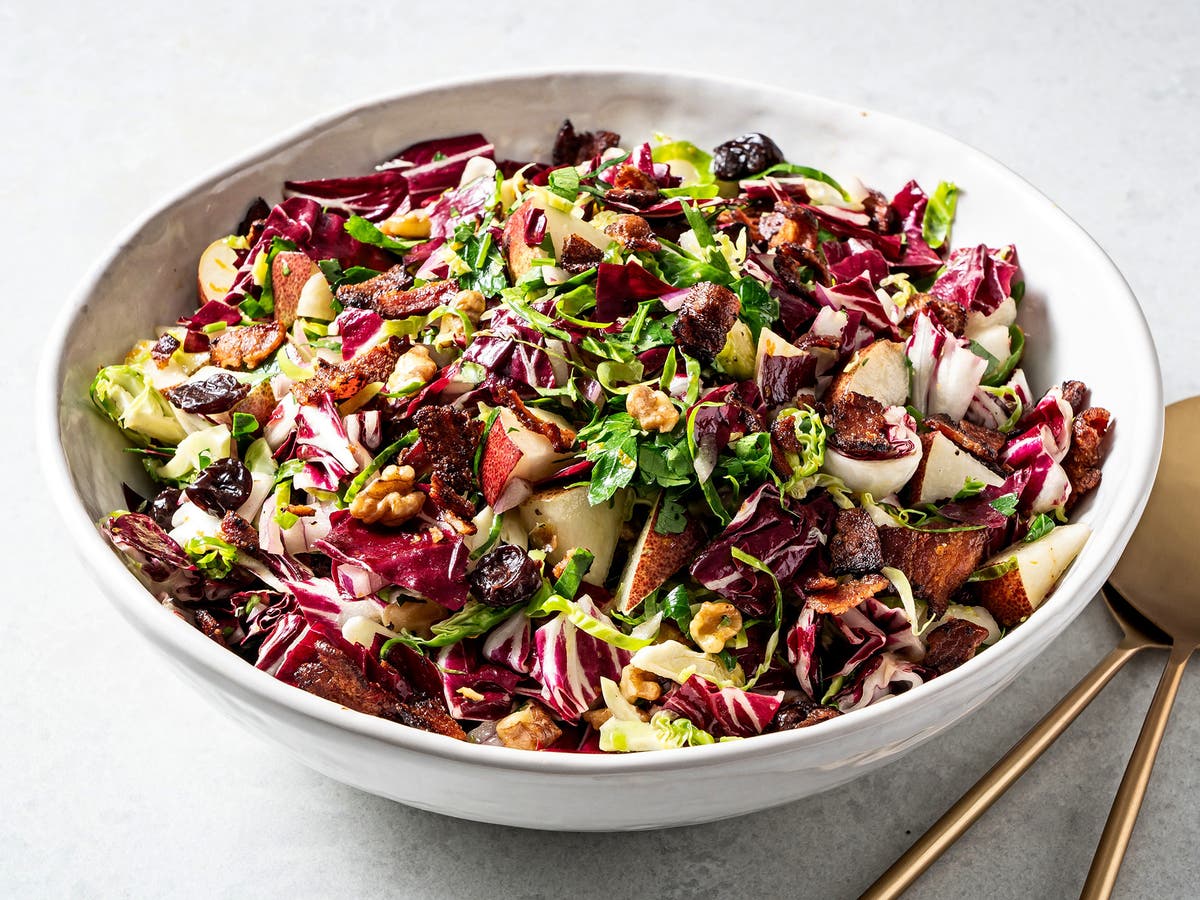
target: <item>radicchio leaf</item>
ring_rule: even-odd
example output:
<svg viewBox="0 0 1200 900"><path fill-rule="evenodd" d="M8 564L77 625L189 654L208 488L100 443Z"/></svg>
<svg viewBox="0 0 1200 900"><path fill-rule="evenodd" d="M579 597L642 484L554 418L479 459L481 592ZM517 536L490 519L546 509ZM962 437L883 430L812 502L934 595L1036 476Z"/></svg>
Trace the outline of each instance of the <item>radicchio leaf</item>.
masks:
<svg viewBox="0 0 1200 900"><path fill-rule="evenodd" d="M761 733L772 720L782 701L783 692L771 695L748 692L736 687L719 688L697 675L692 675L688 680L674 689L663 703L663 708L676 713L717 737L729 736L746 737Z"/></svg>

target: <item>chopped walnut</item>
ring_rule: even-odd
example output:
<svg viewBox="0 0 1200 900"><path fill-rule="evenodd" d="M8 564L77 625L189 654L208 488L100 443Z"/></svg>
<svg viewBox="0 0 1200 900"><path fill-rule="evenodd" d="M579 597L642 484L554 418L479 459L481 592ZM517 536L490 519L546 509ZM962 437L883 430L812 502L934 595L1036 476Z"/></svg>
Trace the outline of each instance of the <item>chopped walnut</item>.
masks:
<svg viewBox="0 0 1200 900"><path fill-rule="evenodd" d="M390 465L384 469L377 478L356 495L350 506L351 515L367 523L397 526L416 515L420 510L425 499L425 493L414 489L416 475L414 469L409 465L400 466Z"/></svg>
<svg viewBox="0 0 1200 900"><path fill-rule="evenodd" d="M626 665L622 671L619 685L622 696L627 700L632 703L639 699L650 701L657 700L662 694L661 686L651 673L642 670L632 665Z"/></svg>
<svg viewBox="0 0 1200 900"><path fill-rule="evenodd" d="M718 653L723 650L727 641L738 634L742 626L742 618L740 613L732 604L725 602L716 603L705 601L690 623L689 631L693 640L705 653Z"/></svg>
<svg viewBox="0 0 1200 900"><path fill-rule="evenodd" d="M590 710L582 714L582 719L593 729L599 730L604 723L612 717L612 712L606 708L599 708L601 709Z"/></svg>
<svg viewBox="0 0 1200 900"><path fill-rule="evenodd" d="M428 211L422 207L401 215L395 215L379 223L379 230L385 234L394 237L410 239L421 239L428 238L431 233L431 221Z"/></svg>
<svg viewBox="0 0 1200 900"><path fill-rule="evenodd" d="M394 392L414 382L425 384L434 378L438 370L438 364L431 358L428 348L422 344L416 344L398 358L393 370L386 383L386 389L390 392Z"/></svg>
<svg viewBox="0 0 1200 900"><path fill-rule="evenodd" d="M634 386L626 396L626 411L636 419L643 430L649 431L670 432L678 422L680 416L677 408L665 392L640 384Z"/></svg>
<svg viewBox="0 0 1200 900"><path fill-rule="evenodd" d="M449 305L453 309L462 313L473 326L478 324L482 315L486 308L485 296L477 290L464 290L457 293ZM457 343L466 344L466 331L461 317L455 314L448 314L441 318L439 334L436 339L437 346L444 347Z"/></svg>
<svg viewBox="0 0 1200 900"><path fill-rule="evenodd" d="M496 732L503 745L512 748L526 750L538 750L550 746L561 736L562 732L542 707L534 702L525 707L499 720L496 724Z"/></svg>
<svg viewBox="0 0 1200 900"><path fill-rule="evenodd" d="M394 602L385 607L381 614L383 624L396 631L405 630L412 634L426 638L432 637L431 626L447 617L450 612L437 603L413 600L400 603Z"/></svg>

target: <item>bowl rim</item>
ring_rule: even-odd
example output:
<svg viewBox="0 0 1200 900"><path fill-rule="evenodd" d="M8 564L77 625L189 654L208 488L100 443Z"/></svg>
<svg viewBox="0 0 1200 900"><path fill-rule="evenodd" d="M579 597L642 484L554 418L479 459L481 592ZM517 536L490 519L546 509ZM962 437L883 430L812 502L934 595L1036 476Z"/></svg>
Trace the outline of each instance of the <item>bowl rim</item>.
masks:
<svg viewBox="0 0 1200 900"><path fill-rule="evenodd" d="M1036 629L1017 629L988 652L914 690L812 727L665 753L530 753L463 742L351 710L279 681L214 642L157 603L148 604L149 591L119 557L88 516L70 475L59 423L66 346L75 323L107 269L151 220L188 198L306 138L350 118L404 98L555 77L584 79L624 78L682 82L757 91L831 111L854 111L952 145L962 154L1010 181L1014 189L1038 201L1050 215L1087 240L1082 243L1127 301L1131 330L1122 332L1151 385L1152 435L1139 435L1130 466L1116 485L1115 517L1125 518L1110 529L1094 528L1088 550L1102 563L1087 571L1072 567L1052 596L1032 615L1047 627L1064 618L1059 631L1076 617L1100 588L1130 537L1147 501L1157 468L1163 435L1163 402L1160 363L1146 318L1124 275L1091 235L1030 182L988 154L940 130L906 118L749 79L716 77L684 70L617 66L535 68L418 83L403 90L386 92L309 119L218 166L157 202L122 229L108 251L95 261L57 316L39 366L35 400L37 441L44 476L77 551L106 588L105 595L142 634L170 656L185 656L192 664L234 684L250 695L309 719L406 750L472 766L555 775L613 775L702 768L784 753L841 739L933 704L1000 658L1019 658L1020 649L1038 639Z"/></svg>

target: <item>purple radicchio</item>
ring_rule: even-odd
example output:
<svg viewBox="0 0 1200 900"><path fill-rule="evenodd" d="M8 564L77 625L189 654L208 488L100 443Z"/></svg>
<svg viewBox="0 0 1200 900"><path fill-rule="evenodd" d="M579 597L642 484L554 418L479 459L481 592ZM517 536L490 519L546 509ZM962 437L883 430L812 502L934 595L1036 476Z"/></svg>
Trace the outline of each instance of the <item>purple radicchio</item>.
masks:
<svg viewBox="0 0 1200 900"><path fill-rule="evenodd" d="M901 230L905 236L904 255L897 263L897 267L917 270L923 272L931 272L942 266L942 259L925 241L923 235L923 221L929 198L915 181L909 181L892 199L891 206L900 218Z"/></svg>
<svg viewBox="0 0 1200 900"><path fill-rule="evenodd" d="M938 299L958 303L966 309L989 315L1011 294L1013 280L1019 266L1015 249L1012 245L996 250L980 245L972 248L960 248L951 253L944 271L930 289L930 294Z"/></svg>
<svg viewBox="0 0 1200 900"><path fill-rule="evenodd" d="M487 332L478 332L462 356L462 361L476 363L492 374L509 376L515 380L536 388L547 388L560 386L552 362L545 348L545 335L527 324L518 314L502 308L493 317Z"/></svg>
<svg viewBox="0 0 1200 900"><path fill-rule="evenodd" d="M410 593L454 610L461 609L467 600L466 567L468 552L459 536L438 531L436 535L429 530L413 533L374 528L352 517L348 510L338 510L330 516L331 528L325 538L316 542L316 547L339 563L348 563L367 570Z"/></svg>
<svg viewBox="0 0 1200 900"><path fill-rule="evenodd" d="M904 346L911 370L911 385L910 402L924 415L946 414L954 419L962 419L974 398L987 367L987 362L971 350L969 341L959 339L936 322L928 312L922 311L914 320L912 333Z"/></svg>
<svg viewBox="0 0 1200 900"><path fill-rule="evenodd" d="M773 605L773 584L766 574L734 558L731 551L735 547L756 558L773 573L781 586L787 586L799 571L812 552L826 539L832 514L831 504L824 494L812 502L801 505L784 506L777 487L766 483L753 492L742 504L735 516L718 537L702 551L691 567L691 574L701 583L730 602L745 614L757 616L765 614Z"/></svg>
<svg viewBox="0 0 1200 900"><path fill-rule="evenodd" d="M311 488L327 491L336 491L342 479L357 471L359 467L343 423L328 393L322 394L317 404L301 406L296 416L295 457L305 460L304 470L294 480L295 487L307 490Z"/></svg>
<svg viewBox="0 0 1200 900"><path fill-rule="evenodd" d="M898 324L903 314L885 291L874 289L869 274L861 273L850 281L827 288L819 284L815 286L816 297L824 306L837 310L856 311L862 314L862 322L876 337L899 338Z"/></svg>
<svg viewBox="0 0 1200 900"><path fill-rule="evenodd" d="M923 645L913 632L912 625L903 609L889 607L875 598L868 598L857 606L840 615L829 616L837 641L835 650L829 658L845 658L838 670L824 673L829 678L851 675L859 666L879 653L884 651L915 660L923 655Z"/></svg>
<svg viewBox="0 0 1200 900"><path fill-rule="evenodd" d="M519 673L528 674L532 669L532 658L534 646L531 623L527 616L519 614L510 617L489 632L483 644L482 654L485 659Z"/></svg>
<svg viewBox="0 0 1200 900"><path fill-rule="evenodd" d="M423 201L458 185L468 162L475 157L494 158L494 147L481 133L472 133L428 140L408 146L379 167L385 171L394 169L402 172L407 182L410 196L414 205L420 205Z"/></svg>
<svg viewBox="0 0 1200 900"><path fill-rule="evenodd" d="M348 212L373 221L380 221L395 215L408 212L411 207L407 180L400 170L388 169L360 176L301 181L286 181L284 187L289 196L304 198L319 202L322 206Z"/></svg>
<svg viewBox="0 0 1200 900"><path fill-rule="evenodd" d="M619 681L621 672L632 654L588 634L572 623L565 612L556 615L535 632L535 655L532 675L541 685L540 699L566 721L574 721L594 704L601 692L600 678ZM584 612L611 626L611 620L596 607L589 596L584 595L576 602Z"/></svg>
<svg viewBox="0 0 1200 900"><path fill-rule="evenodd" d="M746 737L761 733L774 717L781 703L783 693L770 694L752 693L736 687L719 688L697 675L692 675L686 682L673 689L663 703L663 708L686 718L694 725L718 737Z"/></svg>
<svg viewBox="0 0 1200 900"><path fill-rule="evenodd" d="M821 245L831 273L839 282L850 282L861 276L866 276L872 288L878 288L880 281L889 275L888 263L880 252L856 239L852 239L844 242L830 241Z"/></svg>
<svg viewBox="0 0 1200 900"><path fill-rule="evenodd" d="M112 542L137 565L145 576L160 585L162 592L181 600L197 599L202 595L203 577L179 544L149 516L141 513L125 513L111 516L103 524L103 529Z"/></svg>
<svg viewBox="0 0 1200 900"><path fill-rule="evenodd" d="M813 608L806 605L802 610L795 625L788 631L786 641L788 661L793 666L800 688L811 698L816 699L815 686L819 680L818 656L817 647L822 625L822 617Z"/></svg>
<svg viewBox="0 0 1200 900"><path fill-rule="evenodd" d="M520 678L518 674L508 669L481 661L474 645L466 641L461 641L441 649L436 658L436 663L440 672L446 703L452 715L460 719L493 721L502 718L511 711L514 692Z"/></svg>
<svg viewBox="0 0 1200 900"><path fill-rule="evenodd" d="M595 319L600 322L613 322L634 312L639 301L656 298L673 291L672 287L661 281L636 262L629 262L623 265L602 262L598 265L595 289L596 300Z"/></svg>
<svg viewBox="0 0 1200 900"><path fill-rule="evenodd" d="M852 682L833 698L834 703L842 713L865 707L886 697L901 694L925 682L919 666L890 652L884 652L876 656L863 665Z"/></svg>

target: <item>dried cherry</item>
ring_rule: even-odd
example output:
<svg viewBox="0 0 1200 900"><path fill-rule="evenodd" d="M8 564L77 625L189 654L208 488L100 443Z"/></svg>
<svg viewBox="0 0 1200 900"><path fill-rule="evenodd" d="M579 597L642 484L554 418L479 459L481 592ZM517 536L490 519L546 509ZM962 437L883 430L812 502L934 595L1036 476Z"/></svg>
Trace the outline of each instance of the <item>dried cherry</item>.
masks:
<svg viewBox="0 0 1200 900"><path fill-rule="evenodd" d="M199 507L215 515L222 515L226 512L237 510L249 497L252 487L252 478L248 469L239 461L229 458L222 458L211 463L185 491L188 498Z"/></svg>
<svg viewBox="0 0 1200 900"><path fill-rule="evenodd" d="M205 415L226 412L248 394L250 386L229 373L222 372L198 381L183 383L164 392L172 404L186 412Z"/></svg>
<svg viewBox="0 0 1200 900"><path fill-rule="evenodd" d="M541 566L523 550L515 545L503 544L482 557L473 571L467 575L473 596L484 606L500 608L523 602L529 599L541 586Z"/></svg>
<svg viewBox="0 0 1200 900"><path fill-rule="evenodd" d="M712 169L717 178L733 181L761 172L770 167L784 161L784 156L781 150L772 139L760 133L748 133L714 147Z"/></svg>

